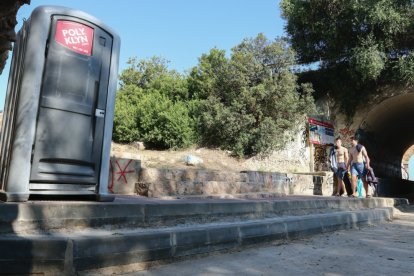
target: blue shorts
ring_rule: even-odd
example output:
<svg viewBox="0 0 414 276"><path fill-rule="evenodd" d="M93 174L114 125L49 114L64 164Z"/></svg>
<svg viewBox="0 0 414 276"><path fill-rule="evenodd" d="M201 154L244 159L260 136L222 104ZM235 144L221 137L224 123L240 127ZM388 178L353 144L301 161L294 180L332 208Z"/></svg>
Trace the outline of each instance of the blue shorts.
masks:
<svg viewBox="0 0 414 276"><path fill-rule="evenodd" d="M351 175L356 175L360 177L361 178L366 178L367 170L365 163L353 163L351 169Z"/></svg>
<svg viewBox="0 0 414 276"><path fill-rule="evenodd" d="M345 163L343 162L339 163L338 164L337 177L340 178L344 177L343 176L344 169L343 169L345 165Z"/></svg>

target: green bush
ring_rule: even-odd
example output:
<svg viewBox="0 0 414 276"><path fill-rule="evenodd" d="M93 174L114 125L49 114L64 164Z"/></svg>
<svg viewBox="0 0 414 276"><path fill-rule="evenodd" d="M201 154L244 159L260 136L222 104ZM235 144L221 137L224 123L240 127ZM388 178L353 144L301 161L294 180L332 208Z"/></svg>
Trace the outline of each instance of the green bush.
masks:
<svg viewBox="0 0 414 276"><path fill-rule="evenodd" d="M172 101L166 96L161 94L156 90L152 90L151 93L144 93L142 88L130 85L127 85L117 93L116 108L114 123L114 131L113 136L115 141L122 142L142 141L154 143L155 145L166 146L173 149L188 147L196 143L199 138L196 129L197 119L190 118L189 112L198 104L194 102Z"/></svg>

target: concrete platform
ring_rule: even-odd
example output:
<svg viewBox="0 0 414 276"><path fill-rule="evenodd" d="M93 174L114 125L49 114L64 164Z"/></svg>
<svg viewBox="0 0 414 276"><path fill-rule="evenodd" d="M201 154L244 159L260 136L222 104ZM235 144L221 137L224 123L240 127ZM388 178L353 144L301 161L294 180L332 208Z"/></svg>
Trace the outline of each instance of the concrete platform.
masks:
<svg viewBox="0 0 414 276"><path fill-rule="evenodd" d="M371 224L390 219L394 216L394 206L408 204L407 200L387 198L356 199L314 196L288 196L284 198L240 199L210 199L166 200L133 196L120 196L113 202L32 201L25 203L0 203L0 274L15 273L48 273L52 275L70 275L77 271L169 259L269 242L273 241Z"/></svg>

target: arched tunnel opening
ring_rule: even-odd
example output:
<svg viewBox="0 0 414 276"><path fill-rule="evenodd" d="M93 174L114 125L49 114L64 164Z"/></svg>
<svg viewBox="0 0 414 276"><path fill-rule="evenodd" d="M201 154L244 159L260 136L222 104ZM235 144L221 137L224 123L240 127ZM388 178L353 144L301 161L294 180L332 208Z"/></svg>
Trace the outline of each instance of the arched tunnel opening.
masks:
<svg viewBox="0 0 414 276"><path fill-rule="evenodd" d="M405 153L403 157L402 163L407 174L407 179L412 180L414 179L414 145L412 145ZM411 169L411 174L410 172ZM411 167L410 165L411 163ZM403 173L404 175L404 172Z"/></svg>
<svg viewBox="0 0 414 276"><path fill-rule="evenodd" d="M360 143L365 146L376 174L378 177L390 179L402 179L404 175L404 170L402 166L404 156L414 144L414 127L412 127L414 120L414 93L410 93L392 97L383 101L377 105L370 111L362 122L355 135L360 138Z"/></svg>

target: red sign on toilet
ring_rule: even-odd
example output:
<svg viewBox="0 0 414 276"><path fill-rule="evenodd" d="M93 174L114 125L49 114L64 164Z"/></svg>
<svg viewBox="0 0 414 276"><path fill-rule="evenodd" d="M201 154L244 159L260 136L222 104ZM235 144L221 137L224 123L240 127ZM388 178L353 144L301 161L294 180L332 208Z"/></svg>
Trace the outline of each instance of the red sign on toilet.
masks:
<svg viewBox="0 0 414 276"><path fill-rule="evenodd" d="M57 24L55 38L57 42L65 46L70 49L83 54L87 55L91 55L92 44L93 36L93 29L87 26L83 25L79 23L67 21L58 21Z"/></svg>

